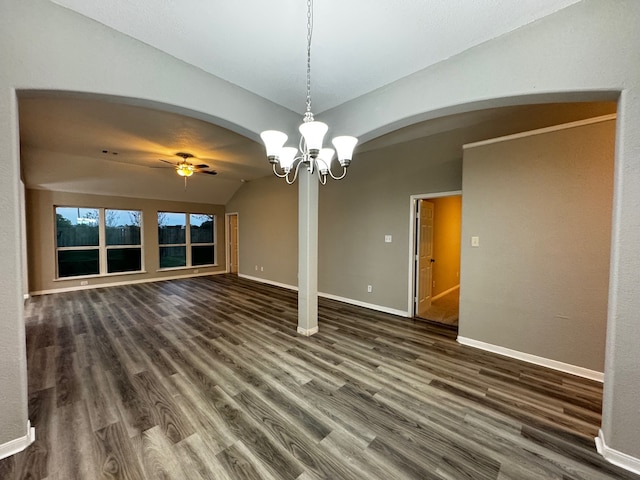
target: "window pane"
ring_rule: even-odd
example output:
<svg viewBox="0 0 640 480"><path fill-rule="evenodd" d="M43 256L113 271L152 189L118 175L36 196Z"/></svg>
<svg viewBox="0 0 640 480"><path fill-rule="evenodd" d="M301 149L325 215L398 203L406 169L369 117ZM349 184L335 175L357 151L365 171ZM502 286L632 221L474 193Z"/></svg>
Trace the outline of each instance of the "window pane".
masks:
<svg viewBox="0 0 640 480"><path fill-rule="evenodd" d="M66 277L86 275L99 274L99 250L93 249L91 250L82 250L58 251L58 277Z"/></svg>
<svg viewBox="0 0 640 480"><path fill-rule="evenodd" d="M214 243L213 237L214 227L214 215L196 214L190 214L190 223L191 243Z"/></svg>
<svg viewBox="0 0 640 480"><path fill-rule="evenodd" d="M209 265L215 263L215 250L214 246L210 245L208 246L192 246L192 265Z"/></svg>
<svg viewBox="0 0 640 480"><path fill-rule="evenodd" d="M182 246L183 247L160 247L160 268L168 268L175 267L186 266L186 247Z"/></svg>
<svg viewBox="0 0 640 480"><path fill-rule="evenodd" d="M186 242L186 213L158 212L158 240L160 244L181 244Z"/></svg>
<svg viewBox="0 0 640 480"><path fill-rule="evenodd" d="M141 271L141 248L118 248L116 249L107 249L107 272L110 273L120 272Z"/></svg>
<svg viewBox="0 0 640 480"><path fill-rule="evenodd" d="M99 246L99 209L68 207L56 207L56 243L58 247L77 246Z"/></svg>
<svg viewBox="0 0 640 480"><path fill-rule="evenodd" d="M118 210L106 209L105 213L106 245L141 245L140 232L142 212L130 210Z"/></svg>

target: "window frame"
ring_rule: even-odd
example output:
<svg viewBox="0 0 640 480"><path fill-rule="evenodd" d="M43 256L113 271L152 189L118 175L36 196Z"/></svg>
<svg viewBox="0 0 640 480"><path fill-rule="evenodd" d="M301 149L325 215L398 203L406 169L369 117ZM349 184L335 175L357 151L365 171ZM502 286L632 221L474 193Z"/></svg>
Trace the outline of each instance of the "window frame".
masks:
<svg viewBox="0 0 640 480"><path fill-rule="evenodd" d="M54 221L55 277L54 281L64 281L69 280L137 274L146 273L145 265L144 242L143 211L138 209L118 208L101 207L70 205L53 205L53 211ZM57 208L90 209L98 211L98 245L62 247L58 247L57 232ZM139 212L140 216L140 244L134 245L107 245L106 232L106 211L109 210ZM98 269L99 273L95 274L64 276L60 276L59 261L58 251L86 251L88 250L98 250ZM108 272L107 251L111 249L122 249L125 248L140 249L140 270L117 272Z"/></svg>
<svg viewBox="0 0 640 480"><path fill-rule="evenodd" d="M166 244L160 243L159 230L158 233L158 271L164 271L205 268L218 266L217 259L217 216L212 213L160 210L156 210L156 222L160 213L173 214L185 214L185 243ZM191 242L191 215L202 215L212 218L212 242ZM160 253L161 249L168 247L185 247L185 265L172 267L160 267ZM193 265L192 250L192 246L211 246L213 249L213 263ZM158 231L161 225L157 222Z"/></svg>

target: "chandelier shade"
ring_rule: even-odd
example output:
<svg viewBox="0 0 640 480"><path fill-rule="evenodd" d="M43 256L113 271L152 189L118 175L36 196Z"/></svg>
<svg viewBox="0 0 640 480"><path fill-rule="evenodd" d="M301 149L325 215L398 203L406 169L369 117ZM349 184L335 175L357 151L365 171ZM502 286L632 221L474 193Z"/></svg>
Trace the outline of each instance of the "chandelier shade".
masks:
<svg viewBox="0 0 640 480"><path fill-rule="evenodd" d="M299 130L303 137L307 148L311 155L312 156L316 156L321 148L324 137L328 130L328 125L322 122L314 121L310 121L300 125Z"/></svg>
<svg viewBox="0 0 640 480"><path fill-rule="evenodd" d="M280 154L285 142L287 141L288 137L285 133L279 131L273 130L269 130L261 132L260 136L264 143L266 148L267 156L270 160L277 158Z"/></svg>
<svg viewBox="0 0 640 480"><path fill-rule="evenodd" d="M349 136L339 136L334 138L333 138L332 142L337 152L338 159L342 167L343 166L347 165L352 161L353 152L358 141L357 137Z"/></svg>
<svg viewBox="0 0 640 480"><path fill-rule="evenodd" d="M280 166L285 172L289 172L295 160L295 158L298 152L297 148L291 147L283 147L280 152L279 159Z"/></svg>

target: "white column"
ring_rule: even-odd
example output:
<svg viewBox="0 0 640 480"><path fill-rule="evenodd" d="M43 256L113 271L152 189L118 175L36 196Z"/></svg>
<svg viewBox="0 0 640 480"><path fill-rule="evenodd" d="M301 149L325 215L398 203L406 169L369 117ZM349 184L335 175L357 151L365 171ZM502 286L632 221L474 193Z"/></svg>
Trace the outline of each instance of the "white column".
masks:
<svg viewBox="0 0 640 480"><path fill-rule="evenodd" d="M318 307L317 282L318 230L318 182L316 174L309 174L306 168L301 168L298 179L299 189L298 224L299 228L298 251L298 323L297 332L303 335L310 336L318 331L317 311Z"/></svg>

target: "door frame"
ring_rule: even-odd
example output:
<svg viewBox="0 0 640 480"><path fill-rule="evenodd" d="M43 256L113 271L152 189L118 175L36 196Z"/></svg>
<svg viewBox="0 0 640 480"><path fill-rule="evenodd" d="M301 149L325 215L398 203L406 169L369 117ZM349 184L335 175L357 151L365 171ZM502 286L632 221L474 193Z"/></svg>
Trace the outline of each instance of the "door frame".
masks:
<svg viewBox="0 0 640 480"><path fill-rule="evenodd" d="M229 212L225 214L225 241L226 273L231 273L231 254L232 256L230 241L230 216L236 216L238 233L237 237L238 257L238 275L240 270L240 248L239 229L240 231L239 222L239 212Z"/></svg>
<svg viewBox="0 0 640 480"><path fill-rule="evenodd" d="M439 192L412 195L410 196L409 215L410 219L409 224L409 258L408 262L409 266L408 271L408 306L407 311L409 317L415 317L416 275L416 264L415 260L417 253L416 236L417 204L418 200L423 200L441 197L456 196L462 196L462 190Z"/></svg>

